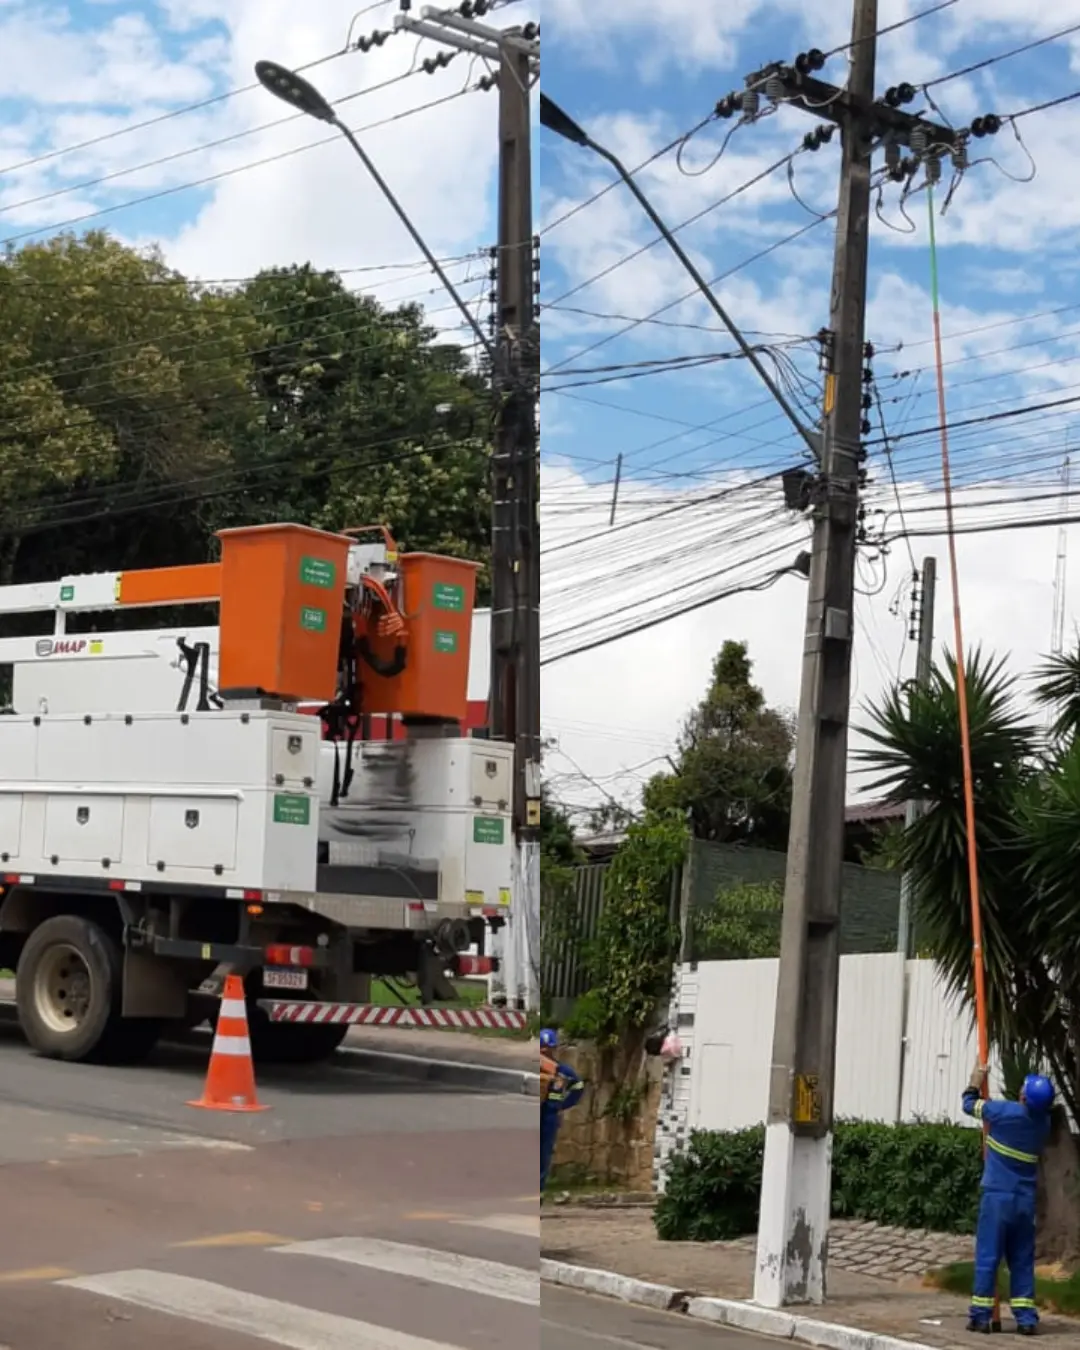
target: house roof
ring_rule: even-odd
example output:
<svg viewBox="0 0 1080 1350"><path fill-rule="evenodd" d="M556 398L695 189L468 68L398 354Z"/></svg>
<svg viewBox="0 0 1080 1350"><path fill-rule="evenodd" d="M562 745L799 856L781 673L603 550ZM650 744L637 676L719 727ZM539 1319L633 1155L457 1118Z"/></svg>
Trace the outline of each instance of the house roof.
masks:
<svg viewBox="0 0 1080 1350"><path fill-rule="evenodd" d="M905 805L881 801L872 801L849 805L845 811L845 824L872 824L904 819Z"/></svg>

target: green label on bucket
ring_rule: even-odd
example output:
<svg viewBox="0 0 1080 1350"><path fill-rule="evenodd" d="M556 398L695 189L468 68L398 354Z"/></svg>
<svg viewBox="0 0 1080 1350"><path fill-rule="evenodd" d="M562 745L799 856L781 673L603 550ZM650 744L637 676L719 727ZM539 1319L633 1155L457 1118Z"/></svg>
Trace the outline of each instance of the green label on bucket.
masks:
<svg viewBox="0 0 1080 1350"><path fill-rule="evenodd" d="M455 584L435 583L433 590L433 604L436 609L460 612L465 608L465 592L463 587Z"/></svg>
<svg viewBox="0 0 1080 1350"><path fill-rule="evenodd" d="M455 632L447 630L437 630L434 635L434 651L442 653L453 653L457 651L458 643L458 636Z"/></svg>
<svg viewBox="0 0 1080 1350"><path fill-rule="evenodd" d="M319 633L325 631L327 623L327 615L325 610L312 607L302 607L300 615L300 626L307 631Z"/></svg>
<svg viewBox="0 0 1080 1350"><path fill-rule="evenodd" d="M334 586L336 578L336 568L334 563L309 556L303 556L300 563L300 580L302 584L314 586L328 590Z"/></svg>
<svg viewBox="0 0 1080 1350"><path fill-rule="evenodd" d="M306 826L310 823L311 813L311 803L309 798L301 795L287 794L276 794L273 803L273 819L276 823Z"/></svg>
<svg viewBox="0 0 1080 1350"><path fill-rule="evenodd" d="M74 585L65 585L60 588L60 599L61 603L74 601L75 596L75 589Z"/></svg>

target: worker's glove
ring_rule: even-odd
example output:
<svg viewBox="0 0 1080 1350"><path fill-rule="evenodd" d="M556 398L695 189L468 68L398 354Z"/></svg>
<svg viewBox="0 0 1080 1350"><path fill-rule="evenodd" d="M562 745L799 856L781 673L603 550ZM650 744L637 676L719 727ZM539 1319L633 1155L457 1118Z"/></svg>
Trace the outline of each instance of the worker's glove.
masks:
<svg viewBox="0 0 1080 1350"><path fill-rule="evenodd" d="M988 1066L977 1063L973 1070L969 1085L970 1089L976 1092L982 1092L988 1073Z"/></svg>

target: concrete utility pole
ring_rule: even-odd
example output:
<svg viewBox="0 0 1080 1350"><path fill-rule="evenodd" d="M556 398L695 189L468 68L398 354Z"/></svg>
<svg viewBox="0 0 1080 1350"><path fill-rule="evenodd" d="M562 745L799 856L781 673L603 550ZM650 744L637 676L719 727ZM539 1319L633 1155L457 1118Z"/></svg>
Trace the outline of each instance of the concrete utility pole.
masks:
<svg viewBox="0 0 1080 1350"><path fill-rule="evenodd" d="M936 558L929 556L924 559L921 571L917 636L918 640L915 682L919 688L926 688L929 683L933 662L935 625ZM909 873L902 874L898 920L898 937L897 950L911 957L911 885ZM905 805L905 830L911 827L922 812L922 803L910 799Z"/></svg>
<svg viewBox="0 0 1080 1350"><path fill-rule="evenodd" d="M499 119L499 224L496 269L496 347L495 390L500 402L492 464L492 632L489 735L515 745L514 826L518 847L518 884L512 905L513 955L507 963L507 994L514 1001L538 1005L540 768L542 755L540 709L540 621L539 450L537 415L539 378L539 327L534 296L531 149L531 91L539 63L539 39L536 25L499 30L457 11L424 7L418 20L411 17L405 4L394 26L484 58L498 67Z"/></svg>
<svg viewBox="0 0 1080 1350"><path fill-rule="evenodd" d="M886 163L892 167L900 145L912 146L917 156L954 145L955 135L900 110L896 98L874 103L878 0L854 0L849 84L844 91L811 77L802 69L777 64L748 78L747 85L840 125L843 151L829 331L825 337L825 429L820 475L811 494L813 538L768 1110L754 1298L766 1307L823 1302L826 1292L831 1179L840 922L855 567L863 425L863 371L872 155L875 142L887 143Z"/></svg>

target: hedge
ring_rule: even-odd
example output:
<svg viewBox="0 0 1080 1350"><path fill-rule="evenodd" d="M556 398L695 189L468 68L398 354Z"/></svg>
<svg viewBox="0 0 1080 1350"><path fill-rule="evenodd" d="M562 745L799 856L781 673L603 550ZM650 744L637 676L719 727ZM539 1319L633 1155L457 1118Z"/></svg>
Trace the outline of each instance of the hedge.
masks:
<svg viewBox="0 0 1080 1350"><path fill-rule="evenodd" d="M948 1124L891 1125L857 1122L838 1122L834 1133L832 1216L871 1221L893 1226L963 1234L974 1233L982 1164L980 1131ZM732 1132L694 1132L686 1150L673 1158L668 1167L665 1191L654 1209L654 1224L662 1240L721 1241L757 1232L764 1143L764 1126Z"/></svg>

